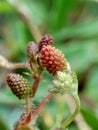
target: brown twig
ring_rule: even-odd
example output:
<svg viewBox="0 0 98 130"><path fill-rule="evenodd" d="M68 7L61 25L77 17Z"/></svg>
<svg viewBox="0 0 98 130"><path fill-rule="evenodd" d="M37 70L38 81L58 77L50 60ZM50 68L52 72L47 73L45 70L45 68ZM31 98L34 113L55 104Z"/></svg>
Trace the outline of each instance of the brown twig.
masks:
<svg viewBox="0 0 98 130"><path fill-rule="evenodd" d="M25 124L30 122L31 121L31 117L32 119L37 113L38 115L38 113L40 110L49 100L54 94L55 93L49 93L46 97L46 99L45 97L41 103L40 103L36 109L35 109L30 113L22 124Z"/></svg>
<svg viewBox="0 0 98 130"><path fill-rule="evenodd" d="M24 68L30 68L30 65L25 63L12 63L7 60L4 56L0 55L0 67L11 70L13 69Z"/></svg>
<svg viewBox="0 0 98 130"><path fill-rule="evenodd" d="M29 68L30 67L29 64L23 63L9 63L8 69L12 69L25 68Z"/></svg>

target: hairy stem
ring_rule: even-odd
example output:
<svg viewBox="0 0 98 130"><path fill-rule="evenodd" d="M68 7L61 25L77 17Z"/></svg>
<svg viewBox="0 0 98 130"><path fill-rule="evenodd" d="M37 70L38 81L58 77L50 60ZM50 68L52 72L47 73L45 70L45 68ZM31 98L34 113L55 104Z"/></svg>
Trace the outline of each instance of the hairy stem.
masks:
<svg viewBox="0 0 98 130"><path fill-rule="evenodd" d="M29 95L26 99L26 114L28 115L31 111L31 101Z"/></svg>
<svg viewBox="0 0 98 130"><path fill-rule="evenodd" d="M40 81L40 77L38 75L34 75L35 80L34 81L32 89L32 96L34 97L38 87Z"/></svg>
<svg viewBox="0 0 98 130"><path fill-rule="evenodd" d="M49 101L49 99L55 94L53 93L49 93L45 99L43 99L43 100L35 110L31 113L33 117L34 116L39 112L39 111L45 104L45 103Z"/></svg>
<svg viewBox="0 0 98 130"><path fill-rule="evenodd" d="M53 93L49 93L45 99L43 99L43 101L39 104L37 108L32 111L32 112L28 114L27 119L26 117L25 122L24 120L22 124L24 124L29 123L36 114L38 114L38 113L43 106L44 106L46 102L48 102L50 98L55 94Z"/></svg>

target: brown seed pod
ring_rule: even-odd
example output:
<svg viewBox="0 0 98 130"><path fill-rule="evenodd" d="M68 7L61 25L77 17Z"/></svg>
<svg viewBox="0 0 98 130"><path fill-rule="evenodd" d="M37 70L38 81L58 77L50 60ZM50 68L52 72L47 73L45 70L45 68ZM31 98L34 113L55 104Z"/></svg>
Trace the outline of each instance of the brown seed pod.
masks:
<svg viewBox="0 0 98 130"><path fill-rule="evenodd" d="M39 42L39 49L40 51L43 46L51 45L52 47L53 43L53 39L51 35L50 34L46 34L46 35L42 37L42 38Z"/></svg>
<svg viewBox="0 0 98 130"><path fill-rule="evenodd" d="M54 47L53 47L49 45L45 46L43 46L40 52L40 54L39 59L43 67L44 66L45 67L47 71L54 75L56 75L57 70L58 71L62 71L67 68L66 59L65 61L64 55L60 52L62 51L60 51Z"/></svg>
<svg viewBox="0 0 98 130"><path fill-rule="evenodd" d="M27 53L30 58L34 58L35 57L37 52L38 52L38 48L37 44L36 44L33 42L29 42L27 46Z"/></svg>
<svg viewBox="0 0 98 130"><path fill-rule="evenodd" d="M6 79L7 83L11 89L13 93L14 94L20 99L24 99L25 97L31 93L31 88L29 83L27 79L26 79L22 76L18 74L13 73L9 73L7 76L7 81Z"/></svg>

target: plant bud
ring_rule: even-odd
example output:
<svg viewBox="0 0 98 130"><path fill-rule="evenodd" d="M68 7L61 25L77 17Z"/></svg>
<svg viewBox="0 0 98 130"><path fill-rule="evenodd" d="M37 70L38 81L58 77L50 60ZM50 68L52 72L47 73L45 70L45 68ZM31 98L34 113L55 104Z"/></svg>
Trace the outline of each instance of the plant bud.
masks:
<svg viewBox="0 0 98 130"><path fill-rule="evenodd" d="M43 36L39 43L39 49L40 51L42 47L45 46L49 45L53 45L53 39L51 35L49 34L45 34L47 35Z"/></svg>
<svg viewBox="0 0 98 130"><path fill-rule="evenodd" d="M38 48L37 44L36 44L33 42L29 42L27 48L27 53L29 57L34 59L34 57L35 57L38 50Z"/></svg>

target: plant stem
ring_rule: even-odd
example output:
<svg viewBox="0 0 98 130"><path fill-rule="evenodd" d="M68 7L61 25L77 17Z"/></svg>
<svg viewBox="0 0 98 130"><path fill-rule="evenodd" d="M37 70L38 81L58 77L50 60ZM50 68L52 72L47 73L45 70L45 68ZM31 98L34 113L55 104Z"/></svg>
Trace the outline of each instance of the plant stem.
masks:
<svg viewBox="0 0 98 130"><path fill-rule="evenodd" d="M76 94L77 95L73 95L76 105L76 108L73 114L66 120L65 118L64 122L63 120L61 124L61 129L64 128L66 128L74 119L78 114L80 110L80 101L78 95Z"/></svg>
<svg viewBox="0 0 98 130"><path fill-rule="evenodd" d="M65 99L65 95L64 94L61 98L61 100L58 114L57 116L55 126L54 124L53 128L50 129L52 130L60 130L60 123L62 119L64 108Z"/></svg>
<svg viewBox="0 0 98 130"><path fill-rule="evenodd" d="M34 71L34 68L32 64L33 62L31 58L29 62L31 70Z"/></svg>
<svg viewBox="0 0 98 130"><path fill-rule="evenodd" d="M29 95L26 99L26 114L28 115L31 111L31 101Z"/></svg>
<svg viewBox="0 0 98 130"><path fill-rule="evenodd" d="M12 63L7 60L4 56L0 55L0 67L11 70L13 69L24 68L30 68L30 65L25 63Z"/></svg>
<svg viewBox="0 0 98 130"><path fill-rule="evenodd" d="M74 120L78 129L79 130L92 130L89 125L85 122L85 119L84 119L82 114L81 113L80 111L79 113L75 119L76 120ZM71 112L73 112L73 108L75 105L72 99L71 95L66 95L65 99L66 97L66 101Z"/></svg>
<svg viewBox="0 0 98 130"><path fill-rule="evenodd" d="M57 118L57 122L56 120L57 124L61 122L63 114L65 101L65 95L63 95L61 99L59 111Z"/></svg>
<svg viewBox="0 0 98 130"><path fill-rule="evenodd" d="M53 93L49 93L45 99L43 99L43 100L35 110L31 113L33 117L34 116L39 112L39 111L45 104L45 103L49 101L49 99L55 94Z"/></svg>
<svg viewBox="0 0 98 130"><path fill-rule="evenodd" d="M28 114L27 118L24 120L23 124L28 123L32 120L32 117L36 115L37 113L38 115L39 110L44 106L47 101L48 103L48 100L55 94L53 93L49 93L45 99L43 99L43 101L39 104L37 108L32 111L32 112Z"/></svg>
<svg viewBox="0 0 98 130"><path fill-rule="evenodd" d="M38 85L40 81L40 77L38 75L34 75L34 80L35 78L32 89L32 94L30 94L34 97L38 87Z"/></svg>
<svg viewBox="0 0 98 130"><path fill-rule="evenodd" d="M9 63L9 67L7 68L12 69L25 68L30 68L30 65L25 63Z"/></svg>

